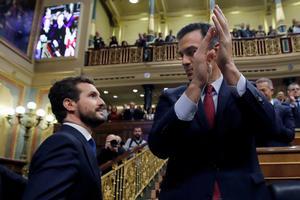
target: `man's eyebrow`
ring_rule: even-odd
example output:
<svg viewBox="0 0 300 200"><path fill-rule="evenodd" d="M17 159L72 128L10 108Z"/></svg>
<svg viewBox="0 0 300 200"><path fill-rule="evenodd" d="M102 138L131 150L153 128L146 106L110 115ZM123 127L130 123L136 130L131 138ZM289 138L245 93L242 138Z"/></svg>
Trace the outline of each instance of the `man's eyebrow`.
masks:
<svg viewBox="0 0 300 200"><path fill-rule="evenodd" d="M192 50L199 48L198 47L191 45L193 46L190 46L186 48L181 51L178 51L178 53L183 54L183 52L186 52Z"/></svg>
<svg viewBox="0 0 300 200"><path fill-rule="evenodd" d="M187 47L184 51L188 51L193 50L199 48L195 46L191 46Z"/></svg>
<svg viewBox="0 0 300 200"><path fill-rule="evenodd" d="M96 95L100 96L100 93L96 91L91 91L87 94L92 95Z"/></svg>

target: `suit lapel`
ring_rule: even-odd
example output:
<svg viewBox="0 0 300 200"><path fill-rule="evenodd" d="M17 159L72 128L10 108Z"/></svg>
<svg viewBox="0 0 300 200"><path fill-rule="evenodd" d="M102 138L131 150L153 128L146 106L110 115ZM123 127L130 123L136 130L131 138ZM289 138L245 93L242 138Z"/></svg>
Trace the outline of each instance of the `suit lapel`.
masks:
<svg viewBox="0 0 300 200"><path fill-rule="evenodd" d="M94 167L97 166L98 166L96 158L90 149L88 142L86 140L82 134L76 129L72 127L67 125L63 125L62 128L63 129L69 129L68 133L69 132L73 133L69 135L71 135L75 137L81 144L81 147L82 145L86 157L89 163L90 168L93 173L95 178L96 178L98 183L100 184L100 173L98 167Z"/></svg>
<svg viewBox="0 0 300 200"><path fill-rule="evenodd" d="M223 81L221 87L219 91L218 98L218 102L216 116L216 124L220 124L222 121L222 117L224 110L225 109L228 102L229 98L231 95L231 93L228 86L224 80Z"/></svg>

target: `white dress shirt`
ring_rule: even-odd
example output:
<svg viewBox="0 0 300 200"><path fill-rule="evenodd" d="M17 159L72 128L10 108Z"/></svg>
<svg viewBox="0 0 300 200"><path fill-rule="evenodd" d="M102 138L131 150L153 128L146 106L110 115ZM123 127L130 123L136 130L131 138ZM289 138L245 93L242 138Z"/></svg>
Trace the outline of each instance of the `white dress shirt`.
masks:
<svg viewBox="0 0 300 200"><path fill-rule="evenodd" d="M91 138L92 138L90 133L84 128L81 126L74 123L69 122L65 122L65 123L62 124L64 125L68 125L74 128L80 132L85 138L88 142Z"/></svg>
<svg viewBox="0 0 300 200"><path fill-rule="evenodd" d="M177 115L178 119L185 121L192 121L196 112L198 108L198 104L193 102L193 101L186 96L185 92L184 92L175 104L175 107L174 107L176 115ZM217 110L217 106L218 96L223 80L223 75L220 76L220 77L211 84L214 88L213 98L215 109L216 112ZM245 77L241 74L241 75L238 82L236 87L232 86L237 90L238 95L241 96L246 92L246 81ZM205 96L204 89L201 92L201 99L203 102Z"/></svg>

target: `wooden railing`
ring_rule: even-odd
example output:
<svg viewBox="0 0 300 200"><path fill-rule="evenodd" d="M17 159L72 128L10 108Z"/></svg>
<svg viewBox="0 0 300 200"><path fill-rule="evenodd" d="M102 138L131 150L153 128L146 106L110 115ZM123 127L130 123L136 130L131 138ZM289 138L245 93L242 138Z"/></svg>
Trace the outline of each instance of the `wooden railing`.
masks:
<svg viewBox="0 0 300 200"><path fill-rule="evenodd" d="M24 168L23 170L24 166L28 163L26 161L22 160L12 159L1 157L0 158L0 164L5 166L12 170L13 171L19 174L23 174L24 172Z"/></svg>
<svg viewBox="0 0 300 200"><path fill-rule="evenodd" d="M123 47L105 48L97 50L91 49L87 50L87 62L86 62L88 66L98 65L119 64L133 63L152 62L161 62L166 61L179 60L177 43L166 43L162 45L153 45L146 48L139 47L133 46ZM269 56L272 55L277 55L300 52L300 34L291 34L282 36L270 37L233 39L233 56L237 58L238 57ZM145 58L145 54L148 54L146 60Z"/></svg>
<svg viewBox="0 0 300 200"><path fill-rule="evenodd" d="M296 129L295 134L295 138L292 142L291 144L295 146L300 146L300 130L298 129Z"/></svg>
<svg viewBox="0 0 300 200"><path fill-rule="evenodd" d="M100 166L102 170L112 167L111 171L101 177L102 183L102 192L104 200L119 200L123 199L134 200L139 196L154 177L163 167L166 163L166 160L162 160L156 157L152 154L148 148L144 148L142 147L137 147L132 151L128 152L112 161L110 161ZM117 164L121 162L121 164Z"/></svg>
<svg viewBox="0 0 300 200"><path fill-rule="evenodd" d="M133 46L130 46L126 47L118 47L108 48L108 47L97 50L89 49L87 53L87 64L88 66L97 65L118 64L134 63L138 63L143 62L143 55L144 49L140 47Z"/></svg>
<svg viewBox="0 0 300 200"><path fill-rule="evenodd" d="M300 179L300 146L293 146L289 147L273 147L261 148L257 148L258 158L259 158L260 166L262 170L266 180L285 180Z"/></svg>
<svg viewBox="0 0 300 200"><path fill-rule="evenodd" d="M112 170L106 174L102 176L102 184L103 200L136 199L141 194L144 189L158 172L160 170L166 165L167 161L159 159L152 154L147 148L136 154L129 160L126 159L130 153L125 156L123 155L115 160L101 165L102 171L112 166ZM266 180L271 182L275 180L295 180L300 179L300 146L292 146L290 147L277 147L257 148L260 166L262 170ZM135 152L141 150L137 148ZM121 160L122 164L118 165Z"/></svg>

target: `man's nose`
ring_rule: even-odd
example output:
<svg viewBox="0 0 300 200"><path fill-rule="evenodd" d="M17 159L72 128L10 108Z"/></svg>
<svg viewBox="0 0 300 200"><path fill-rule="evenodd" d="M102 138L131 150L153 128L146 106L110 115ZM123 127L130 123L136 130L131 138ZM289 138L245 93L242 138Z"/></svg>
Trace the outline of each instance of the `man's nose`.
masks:
<svg viewBox="0 0 300 200"><path fill-rule="evenodd" d="M100 105L104 105L105 106L106 105L104 101L100 96L99 98L99 103Z"/></svg>
<svg viewBox="0 0 300 200"><path fill-rule="evenodd" d="M183 66L187 66L190 65L191 62L189 57L185 55L183 55L182 60L182 64Z"/></svg>

